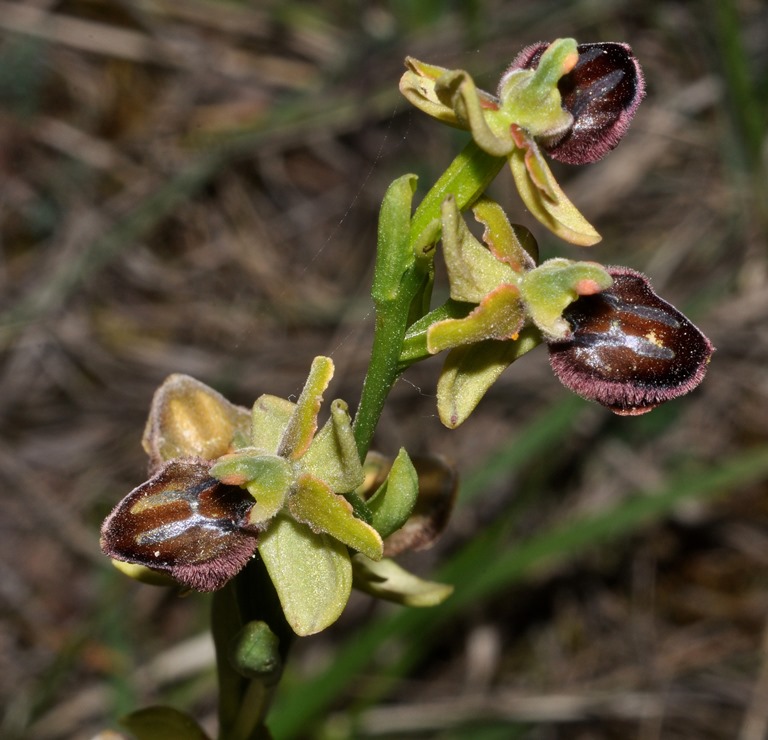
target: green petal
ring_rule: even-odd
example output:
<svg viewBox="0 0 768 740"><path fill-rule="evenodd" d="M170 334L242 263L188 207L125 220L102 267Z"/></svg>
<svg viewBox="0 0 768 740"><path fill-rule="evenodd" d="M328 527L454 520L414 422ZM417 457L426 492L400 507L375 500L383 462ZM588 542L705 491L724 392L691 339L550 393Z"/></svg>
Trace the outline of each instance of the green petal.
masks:
<svg viewBox="0 0 768 740"><path fill-rule="evenodd" d="M450 428L456 428L465 421L491 386L511 363L541 342L537 331L527 327L521 332L518 340L501 342L492 340L453 349L448 355L437 386L437 405L439 417L444 425Z"/></svg>
<svg viewBox="0 0 768 740"><path fill-rule="evenodd" d="M334 366L330 358L318 356L313 361L308 378L298 400L278 449L278 455L293 460L299 459L307 450L317 429L317 418L323 398L323 394L333 376Z"/></svg>
<svg viewBox="0 0 768 740"><path fill-rule="evenodd" d="M282 508L294 477L292 466L288 461L275 455L264 455L254 454L254 448L245 448L235 453L221 457L212 467L209 474L226 484L244 486L255 500L248 517L249 524L260 524L272 518Z"/></svg>
<svg viewBox="0 0 768 740"><path fill-rule="evenodd" d="M401 77L399 88L401 92L411 104L431 116L447 124L455 126L460 126L452 106L447 105L440 100L435 91L435 83L437 79L450 70L433 65L429 65L412 57L406 57L405 62L407 70Z"/></svg>
<svg viewBox="0 0 768 740"><path fill-rule="evenodd" d="M363 481L363 470L358 454L347 405L344 401L336 400L331 405L331 416L325 425L316 435L309 448L300 461L300 469L324 481L334 492L347 493L356 489Z"/></svg>
<svg viewBox="0 0 768 740"><path fill-rule="evenodd" d="M427 346L430 354L435 354L443 350L491 339L503 340L514 339L522 328L525 318L518 288L514 285L501 285L484 297L479 306L463 319L446 319L431 326L427 333Z"/></svg>
<svg viewBox="0 0 768 740"><path fill-rule="evenodd" d="M582 246L590 246L600 241L601 237L570 201L562 190L552 174L535 141L521 129L517 129L515 134L518 144L509 157L510 166L517 189L523 201L533 216L554 233L569 242Z"/></svg>
<svg viewBox="0 0 768 740"><path fill-rule="evenodd" d="M411 607L429 607L438 605L447 599L454 590L454 586L424 580L404 569L391 559L386 558L376 562L359 554L352 558L354 586L359 589L373 596Z"/></svg>
<svg viewBox="0 0 768 740"><path fill-rule="evenodd" d="M297 635L305 636L317 633L334 623L342 612L349 598L352 580L351 562L346 546L328 535L315 533L307 526L283 515L278 515L260 538L259 552L275 587L287 621Z"/></svg>
<svg viewBox="0 0 768 740"><path fill-rule="evenodd" d="M150 467L154 469L171 459L182 457L198 457L206 459L214 459L228 452L235 446L238 439L246 440L248 431L248 413L246 409L233 405L220 394L205 384L187 375L175 374L167 378L154 395L143 437L142 444L150 459Z"/></svg>
<svg viewBox="0 0 768 740"><path fill-rule="evenodd" d="M374 559L381 559L383 552L383 541L375 529L354 515L352 505L343 497L336 494L322 481L306 473L298 478L294 492L289 497L288 508L292 516L299 521L308 525L313 531L326 533L348 546L365 554Z"/></svg>
<svg viewBox="0 0 768 740"><path fill-rule="evenodd" d="M417 472L405 449L401 448L398 455L394 461L387 477L383 483L367 502L372 516L372 525L378 531L382 538L385 538L403 526L410 516L418 497L419 485Z"/></svg>
<svg viewBox="0 0 768 740"><path fill-rule="evenodd" d="M541 331L550 339L564 339L572 329L562 315L564 309L581 295L590 295L610 287L613 281L611 277L603 266L594 262L576 262L562 258L554 258L525 274L520 289L530 317Z"/></svg>
<svg viewBox="0 0 768 740"><path fill-rule="evenodd" d="M471 234L459 211L454 198L450 195L442 203L443 247L444 257L449 277L451 298L456 301L475 303L480 303L487 294L503 283L517 283L518 274L507 264L499 260Z"/></svg>
<svg viewBox="0 0 768 740"><path fill-rule="evenodd" d="M259 397L254 404L251 417L252 421L251 440L251 445L264 454L276 454L288 424L296 408L296 404L285 399L275 396L266 394Z"/></svg>
<svg viewBox="0 0 768 740"><path fill-rule="evenodd" d="M477 221L485 226L483 240L495 258L507 264L517 273L521 273L533 268L538 260L538 246L535 239L529 230L523 226L510 224L504 211L499 204L487 198L482 198L473 208L473 213Z"/></svg>
<svg viewBox="0 0 768 740"><path fill-rule="evenodd" d="M508 120L527 130L532 136L556 136L563 133L572 125L573 117L563 106L558 84L559 80L572 69L578 59L577 43L574 39L567 38L554 41L546 49L540 59L535 70L511 69L502 79L500 86L501 110Z"/></svg>

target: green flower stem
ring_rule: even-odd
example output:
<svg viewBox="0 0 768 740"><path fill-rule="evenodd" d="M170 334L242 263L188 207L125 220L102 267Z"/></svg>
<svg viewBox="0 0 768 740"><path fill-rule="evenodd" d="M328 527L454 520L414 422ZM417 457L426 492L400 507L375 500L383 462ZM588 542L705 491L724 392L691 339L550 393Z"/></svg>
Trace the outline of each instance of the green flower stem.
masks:
<svg viewBox="0 0 768 740"><path fill-rule="evenodd" d="M413 265L404 276L397 299L377 306L373 345L368 370L364 382L360 401L353 425L354 435L361 461L365 458L369 448L384 405L393 385L404 368L400 366L399 360L408 323L408 317L411 304L425 284L423 268Z"/></svg>
<svg viewBox="0 0 768 740"><path fill-rule="evenodd" d="M260 558L255 558L226 586L213 594L211 627L216 654L219 695L219 740L267 740L271 737L264 723L277 683L272 677L248 679L235 670L230 659L233 638L247 622L258 620L264 621L279 640L279 651L284 663L294 635L286 621L276 592Z"/></svg>
<svg viewBox="0 0 768 740"><path fill-rule="evenodd" d="M441 215L442 203L448 195L454 195L459 211L467 210L482 195L506 162L506 158L489 155L478 147L474 140L470 140L422 200L411 221L410 242L412 247L427 246L422 241L431 231L433 237L429 243L434 243L439 238L439 226ZM438 230L433 231L436 221Z"/></svg>
<svg viewBox="0 0 768 740"><path fill-rule="evenodd" d="M242 696L238 713L232 728L226 737L222 737L221 740L271 740L271 735L264 724L264 720L274 692L274 687L267 686L263 680L253 679L248 682L247 687Z"/></svg>
<svg viewBox="0 0 768 740"><path fill-rule="evenodd" d="M380 236L378 251L387 250L388 254L378 254L377 265L390 263L389 254L416 254L417 259L404 266L402 276L395 290L387 295L380 294L374 289L376 320L370 361L353 426L356 443L362 461L368 451L385 402L400 373L410 364L401 361L406 333L410 323L419 320L428 310L428 291L431 286L432 251L429 247L439 240L442 202L449 195L453 194L460 210L468 208L480 197L504 164L506 159L487 155L471 139L423 199L411 219L407 238L409 249L404 251L397 232L391 241Z"/></svg>

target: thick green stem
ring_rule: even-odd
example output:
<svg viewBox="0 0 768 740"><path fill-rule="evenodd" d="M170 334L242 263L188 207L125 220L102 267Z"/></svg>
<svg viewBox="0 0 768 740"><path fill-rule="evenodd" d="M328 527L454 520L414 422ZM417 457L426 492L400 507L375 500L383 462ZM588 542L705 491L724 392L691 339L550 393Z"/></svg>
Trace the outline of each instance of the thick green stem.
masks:
<svg viewBox="0 0 768 740"><path fill-rule="evenodd" d="M463 211L471 206L484 192L504 165L506 159L489 155L478 147L474 140L470 140L463 150L457 156L426 195L415 212L411 220L410 241L412 247L419 247L424 234L429 232L431 224L440 219L442 204L448 195L454 195L459 210ZM434 236L434 242L439 238L439 229Z"/></svg>
<svg viewBox="0 0 768 740"><path fill-rule="evenodd" d="M385 402L398 376L407 366L400 361L409 324L416 321L428 311L428 293L431 280L433 245L440 237L441 204L448 195L453 195L460 210L468 208L480 197L502 167L505 160L485 153L471 140L426 195L410 220L407 235L401 232L391 211L385 212L386 200L381 215L377 262L377 273L381 265L382 279L376 280L373 291L376 313L376 319L371 357L353 427L360 458L364 459L368 451ZM390 256L399 254L411 260L405 265L395 288L388 291L393 262ZM393 238L389 238L390 229L381 227L385 219L391 220Z"/></svg>

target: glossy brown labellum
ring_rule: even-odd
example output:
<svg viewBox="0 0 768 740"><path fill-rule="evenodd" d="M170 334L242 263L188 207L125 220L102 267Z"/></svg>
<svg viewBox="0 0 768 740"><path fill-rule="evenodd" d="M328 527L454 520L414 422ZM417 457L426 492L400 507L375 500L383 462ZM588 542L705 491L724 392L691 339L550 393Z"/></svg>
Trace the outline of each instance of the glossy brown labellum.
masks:
<svg viewBox="0 0 768 740"><path fill-rule="evenodd" d="M655 294L645 276L627 268L608 267L614 282L610 288L598 294L581 297L566 309L563 315L573 329L569 340L549 343L550 359L553 370L564 385L582 397L599 402L619 415L635 415L644 413L666 401L684 394L696 387L703 379L713 348L708 339L680 312Z"/></svg>
<svg viewBox="0 0 768 740"><path fill-rule="evenodd" d="M101 549L112 558L166 572L183 585L201 591L211 591L220 588L244 566L257 548L256 532L247 528L247 515L255 500L242 488L224 485L208 474L212 462L194 458L181 458L169 462L151 479L135 489L122 500L104 522L101 535Z"/></svg>
<svg viewBox="0 0 768 740"><path fill-rule="evenodd" d="M583 164L596 161L615 148L626 132L645 91L645 84L641 69L628 44L613 42L578 44L579 59L574 68L562 77L558 85L561 94L563 107L573 116L573 124L565 134L551 141L544 140L539 142L553 159L570 164ZM511 69L535 69L548 43L542 42L525 48L512 63Z"/></svg>

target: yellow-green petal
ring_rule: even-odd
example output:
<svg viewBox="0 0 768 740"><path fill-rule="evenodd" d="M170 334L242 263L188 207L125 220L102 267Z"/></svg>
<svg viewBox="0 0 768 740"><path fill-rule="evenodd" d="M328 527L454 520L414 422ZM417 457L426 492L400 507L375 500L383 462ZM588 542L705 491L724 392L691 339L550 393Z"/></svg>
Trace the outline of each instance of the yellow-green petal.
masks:
<svg viewBox="0 0 768 740"><path fill-rule="evenodd" d="M279 455L292 460L297 460L306 452L317 429L317 418L324 394L334 374L334 364L330 358L318 356L313 361L308 378L297 402L282 439L278 451Z"/></svg>
<svg viewBox="0 0 768 740"><path fill-rule="evenodd" d="M351 504L342 496L336 494L322 481L307 473L298 477L294 491L288 499L288 510L295 519L308 525L313 531L326 533L354 549L376 560L381 558L383 553L383 543L381 537L375 529L355 516Z"/></svg>
<svg viewBox="0 0 768 740"><path fill-rule="evenodd" d="M323 480L336 493L347 493L356 489L363 481L363 470L361 465L346 402L337 399L331 405L331 415L329 419L313 440L309 448L300 461L300 470Z"/></svg>
<svg viewBox="0 0 768 740"><path fill-rule="evenodd" d="M522 328L525 318L518 288L514 285L501 285L482 299L481 304L463 319L446 319L433 324L427 331L427 348L431 355L447 349L491 339L504 340L515 339Z"/></svg>
<svg viewBox="0 0 768 740"><path fill-rule="evenodd" d="M388 557L377 562L358 554L352 558L353 572L353 583L355 587L375 597L384 599L410 607L431 607L440 604L452 594L454 589L452 585L425 580L406 570Z"/></svg>
<svg viewBox="0 0 768 740"><path fill-rule="evenodd" d="M531 214L554 233L569 242L582 246L591 246L600 241L601 237L567 197L552 174L536 143L519 128L517 134L519 145L512 152L509 158L510 166L517 189L523 201Z"/></svg>

